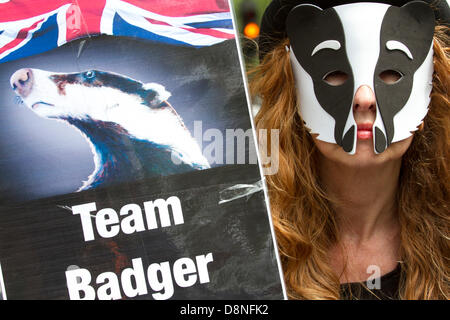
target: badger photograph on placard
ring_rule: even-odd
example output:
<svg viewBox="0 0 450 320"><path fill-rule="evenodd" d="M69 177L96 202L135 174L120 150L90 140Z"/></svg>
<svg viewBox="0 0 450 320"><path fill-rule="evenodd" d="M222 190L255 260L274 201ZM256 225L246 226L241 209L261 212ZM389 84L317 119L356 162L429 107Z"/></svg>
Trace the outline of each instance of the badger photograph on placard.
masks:
<svg viewBox="0 0 450 320"><path fill-rule="evenodd" d="M282 299L285 295L259 166L236 37L228 0L202 0L191 4L181 0L161 1L123 0L91 1L38 1L37 7L26 0L0 3L0 277L4 282L4 299Z"/></svg>
<svg viewBox="0 0 450 320"><path fill-rule="evenodd" d="M248 130L250 126L244 92L238 87L242 84L237 64L230 70L223 57L218 61L209 56L218 54L215 48L228 51L231 55L229 60L237 59L237 53L232 51L235 42L218 44L213 48L204 48L205 55L192 55L197 49L179 47L172 52L169 45L160 44L156 46L134 39L123 39L101 36L86 43L82 40L39 55L1 64L0 69L3 79L1 88L3 99L1 135L8 138L0 142L10 161L4 161L0 164L2 200L28 200L111 185L124 182L211 168L225 164L225 154L222 161L204 155L208 142L202 134L210 128L218 129L225 135L226 128ZM255 151L247 147L251 141L247 141L246 148L247 159L254 157ZM127 63L123 58L131 55L134 63Z"/></svg>
<svg viewBox="0 0 450 320"><path fill-rule="evenodd" d="M167 100L171 95L162 85L155 83L142 83L123 75L97 70L90 70L78 73L57 73L36 69L25 68L17 71L12 75L10 82L13 89L25 105L40 117L64 121L79 130L89 143L93 153L95 167L94 171L78 190L84 190L130 180L140 179L204 169L210 167L199 146L185 126L181 118Z"/></svg>
<svg viewBox="0 0 450 320"><path fill-rule="evenodd" d="M15 182L5 181L3 196L10 194L12 198L24 199L90 189L113 184L210 168L208 161L203 155L200 143L193 136L194 121L200 121L211 127L225 129L219 122L221 114L226 109L226 103L233 99L233 95L237 88L230 88L225 78L218 87L219 75L214 73L214 68L225 77L219 66L208 65L207 61L197 65L188 54L173 57L179 64L163 67L170 59L161 47L156 48L130 39L117 40L104 37L89 42L78 59L71 55L77 43L57 49L64 52L55 58L55 53L44 54L2 65L8 72L1 73L10 79L3 81L3 95L9 98L9 104L2 109L9 114L3 117L4 124L1 130L7 137L7 146L15 147L9 163L5 163L1 171L16 173ZM117 66L117 61L130 54L129 47L133 48L135 63L127 65L123 62ZM69 182L64 175L75 169L80 171L78 177ZM22 131L23 136L11 135L10 131L22 125L28 127ZM41 189L42 175L48 180L49 188L45 191ZM29 133L29 123L38 127L33 133ZM32 148L19 148L23 143L32 144ZM242 117L228 113L228 120ZM50 70L51 65L58 65L58 71ZM156 50L157 57L146 54ZM22 173L26 175L22 181L17 179ZM11 121L11 117L18 117L23 120ZM82 71L73 70L85 65ZM159 82L145 82L156 78ZM183 67L182 73L173 72ZM219 109L217 113L211 112L212 108ZM80 137L72 138L76 131ZM184 118L190 120L187 127ZM187 70L191 72L186 80ZM71 135L66 139L62 138L67 134ZM171 73L175 75L175 79L171 79ZM230 126L239 127L242 123Z"/></svg>

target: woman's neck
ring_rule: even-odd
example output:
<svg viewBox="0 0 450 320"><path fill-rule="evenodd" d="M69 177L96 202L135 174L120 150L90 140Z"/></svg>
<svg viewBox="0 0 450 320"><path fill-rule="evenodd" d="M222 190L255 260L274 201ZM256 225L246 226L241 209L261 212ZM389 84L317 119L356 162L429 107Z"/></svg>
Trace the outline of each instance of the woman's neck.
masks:
<svg viewBox="0 0 450 320"><path fill-rule="evenodd" d="M343 164L330 161L321 156L320 165L320 175L322 184L326 191L332 198L335 202L335 212L341 235L359 239L361 241L365 241L369 239L378 232L392 229L393 225L397 225L396 195L401 164L401 160L394 160L378 166L364 167L350 167Z"/></svg>
<svg viewBox="0 0 450 320"><path fill-rule="evenodd" d="M398 263L400 240L399 232L400 228L398 223L396 197L401 164L401 160L386 162L379 166L361 167L352 167L331 161L323 157L319 161L321 182L327 194L332 198L336 215L336 220L339 229L338 242L330 248L330 264L339 278L341 283L365 281L370 275L369 270L374 267L378 269L378 275L384 274L394 269Z"/></svg>

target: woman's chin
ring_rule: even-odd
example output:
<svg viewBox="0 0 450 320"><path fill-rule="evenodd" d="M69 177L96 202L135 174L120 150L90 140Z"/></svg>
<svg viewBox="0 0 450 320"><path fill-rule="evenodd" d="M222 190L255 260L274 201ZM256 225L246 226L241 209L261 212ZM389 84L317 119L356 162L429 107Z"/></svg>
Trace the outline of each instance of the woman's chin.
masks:
<svg viewBox="0 0 450 320"><path fill-rule="evenodd" d="M355 154L350 156L354 157L353 159L359 167L360 166L372 165L377 164L377 163L380 159L379 160L379 155L375 153L374 149L373 140L369 140L365 139L366 140L358 140L357 143Z"/></svg>
<svg viewBox="0 0 450 320"><path fill-rule="evenodd" d="M381 165L392 160L400 159L408 148L412 140L412 137L399 142L391 144L385 151L379 154L375 153L372 139L358 139L357 142L355 154L352 155L344 151L339 145L325 142L315 139L315 143L320 152L326 159L349 167L360 168Z"/></svg>

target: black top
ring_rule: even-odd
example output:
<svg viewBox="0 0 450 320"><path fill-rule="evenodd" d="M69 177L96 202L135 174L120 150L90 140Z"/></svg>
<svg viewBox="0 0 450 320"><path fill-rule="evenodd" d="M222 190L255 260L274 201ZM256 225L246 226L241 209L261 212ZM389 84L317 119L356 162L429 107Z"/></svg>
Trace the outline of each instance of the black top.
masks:
<svg viewBox="0 0 450 320"><path fill-rule="evenodd" d="M368 289L366 282L361 282L349 283L341 284L340 289L341 299L346 300L399 300L399 284L401 272L401 267L399 263L396 268L392 271L380 277L380 285L379 289ZM370 282L372 283L376 283L375 279Z"/></svg>

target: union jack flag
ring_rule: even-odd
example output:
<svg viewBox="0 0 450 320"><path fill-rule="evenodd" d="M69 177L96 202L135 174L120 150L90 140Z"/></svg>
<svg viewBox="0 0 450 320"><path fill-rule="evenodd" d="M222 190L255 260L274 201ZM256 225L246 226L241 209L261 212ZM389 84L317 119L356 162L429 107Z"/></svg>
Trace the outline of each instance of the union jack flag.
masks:
<svg viewBox="0 0 450 320"><path fill-rule="evenodd" d="M0 63L17 59L47 51L73 40L102 34L135 37L153 41L159 41L172 44L200 47L213 45L235 37L228 0L13 0L0 0Z"/></svg>

